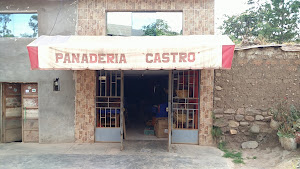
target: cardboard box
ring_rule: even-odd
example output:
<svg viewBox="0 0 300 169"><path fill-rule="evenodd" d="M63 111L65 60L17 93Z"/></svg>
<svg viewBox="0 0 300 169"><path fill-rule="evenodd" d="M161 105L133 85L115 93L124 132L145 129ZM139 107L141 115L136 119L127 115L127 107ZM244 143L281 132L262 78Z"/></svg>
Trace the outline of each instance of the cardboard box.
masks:
<svg viewBox="0 0 300 169"><path fill-rule="evenodd" d="M155 133L158 138L167 138L168 136L168 119L166 118L162 118L164 119L157 119L155 125Z"/></svg>

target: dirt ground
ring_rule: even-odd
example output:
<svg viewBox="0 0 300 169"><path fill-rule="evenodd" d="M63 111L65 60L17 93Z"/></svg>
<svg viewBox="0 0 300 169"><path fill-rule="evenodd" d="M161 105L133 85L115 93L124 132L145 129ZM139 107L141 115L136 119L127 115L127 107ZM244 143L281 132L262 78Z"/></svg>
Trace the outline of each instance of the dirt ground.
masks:
<svg viewBox="0 0 300 169"><path fill-rule="evenodd" d="M270 134L265 137L259 141L257 140L259 144L258 148L254 149L242 149L240 143L235 142L232 140L227 140L228 143L226 147L228 149L232 149L237 151L242 152L242 156L244 160L245 164L235 164L234 167L236 169L300 169L300 145L298 145L298 149L294 151L288 151L283 149L280 144L278 140L278 136L275 134ZM240 138L236 138L235 141L238 139Z"/></svg>
<svg viewBox="0 0 300 169"><path fill-rule="evenodd" d="M274 147L276 148L256 149L252 149L244 150L240 151L242 152L245 164L235 164L234 168L237 169L250 169L254 168L267 169L271 168L278 169L287 169L300 168L299 164L300 160L300 150L294 151L290 151L284 150L280 147Z"/></svg>

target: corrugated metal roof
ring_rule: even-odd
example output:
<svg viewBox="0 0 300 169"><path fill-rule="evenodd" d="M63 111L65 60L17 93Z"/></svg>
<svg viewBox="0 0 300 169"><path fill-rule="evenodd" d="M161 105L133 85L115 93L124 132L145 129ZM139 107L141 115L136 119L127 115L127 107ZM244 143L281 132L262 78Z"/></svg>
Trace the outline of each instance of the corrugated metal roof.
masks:
<svg viewBox="0 0 300 169"><path fill-rule="evenodd" d="M279 47L284 51L300 51L300 44L293 45L277 44L271 44L269 45L256 45L250 46L236 47L235 49L236 51L245 50L259 48L265 48L274 47L278 48Z"/></svg>
<svg viewBox="0 0 300 169"><path fill-rule="evenodd" d="M300 44L296 45L291 45L283 46L280 48L284 51L300 51Z"/></svg>

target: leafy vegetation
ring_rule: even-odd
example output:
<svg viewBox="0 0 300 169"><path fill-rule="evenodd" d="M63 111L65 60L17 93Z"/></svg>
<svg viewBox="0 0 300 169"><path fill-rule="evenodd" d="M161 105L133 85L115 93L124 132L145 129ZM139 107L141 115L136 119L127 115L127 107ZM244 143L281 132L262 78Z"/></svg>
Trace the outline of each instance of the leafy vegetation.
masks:
<svg viewBox="0 0 300 169"><path fill-rule="evenodd" d="M238 15L231 16L227 16L220 28L224 34L228 35L236 43L240 43L243 41L251 41L257 43L273 43L296 42L300 42L300 31L299 27L300 23L299 12L300 1L296 0L271 0L264 3L260 3L260 0L248 0L248 3L251 7L244 12Z"/></svg>
<svg viewBox="0 0 300 169"><path fill-rule="evenodd" d="M32 15L30 19L28 24L29 26L33 31L32 37L36 37L38 33L38 16L36 15Z"/></svg>
<svg viewBox="0 0 300 169"><path fill-rule="evenodd" d="M7 27L7 25L10 21L11 23L10 14L0 14L0 26L1 24L0 31L0 37L12 37L15 35L11 34L11 29L10 31Z"/></svg>
<svg viewBox="0 0 300 169"><path fill-rule="evenodd" d="M244 164L244 159L242 157L242 153L240 152L238 152L234 150L229 150L224 147L226 147L226 143L222 141L222 143L221 141L218 145L218 148L224 152L224 153L223 157L228 158L234 159L233 160L233 162L237 164Z"/></svg>
<svg viewBox="0 0 300 169"><path fill-rule="evenodd" d="M27 25L23 25L24 27L15 27L15 29L26 31L25 33L17 34L15 34L15 32L11 30L13 26L15 21L14 18L19 17L24 17L24 15L30 15L28 14L0 14L0 37L37 37L38 31L38 23L37 14L32 14L28 22L28 26L32 29L33 33L32 33L26 29L23 28ZM12 17L13 19L10 18ZM13 23L10 23L11 22Z"/></svg>
<svg viewBox="0 0 300 169"><path fill-rule="evenodd" d="M157 19L156 22L154 22L146 26L143 26L142 30L143 30L145 36L164 36L162 35L168 36L172 36L179 35L179 33L171 31L171 29L169 25L165 21L161 19Z"/></svg>
<svg viewBox="0 0 300 169"><path fill-rule="evenodd" d="M277 135L280 137L295 138L295 133L300 131L300 110L296 110L298 109L293 105L288 105L287 101L282 101L274 108L271 109L272 118L277 121L280 122L280 126L278 129Z"/></svg>
<svg viewBox="0 0 300 169"><path fill-rule="evenodd" d="M219 141L218 148L223 151L224 150L226 146L226 142L222 141L220 143Z"/></svg>
<svg viewBox="0 0 300 169"><path fill-rule="evenodd" d="M219 140L220 136L222 136L222 131L219 127L215 126L214 125L211 131L211 135L212 134L214 140Z"/></svg>

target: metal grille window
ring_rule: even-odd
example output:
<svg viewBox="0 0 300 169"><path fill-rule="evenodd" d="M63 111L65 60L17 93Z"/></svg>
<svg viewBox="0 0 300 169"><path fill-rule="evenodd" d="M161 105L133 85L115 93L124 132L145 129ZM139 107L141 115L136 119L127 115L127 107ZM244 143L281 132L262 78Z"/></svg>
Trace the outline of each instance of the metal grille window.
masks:
<svg viewBox="0 0 300 169"><path fill-rule="evenodd" d="M172 106L173 128L178 129L198 129L199 104L199 71L197 70L192 70L188 71L173 71L173 85Z"/></svg>
<svg viewBox="0 0 300 169"><path fill-rule="evenodd" d="M96 93L97 91L96 100L96 127L120 127L120 123L121 101L121 89L120 91L121 83L121 72L119 71L106 71L102 70L104 71L97 71L97 88Z"/></svg>

